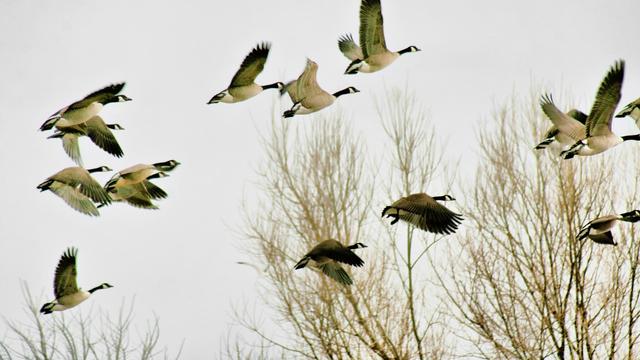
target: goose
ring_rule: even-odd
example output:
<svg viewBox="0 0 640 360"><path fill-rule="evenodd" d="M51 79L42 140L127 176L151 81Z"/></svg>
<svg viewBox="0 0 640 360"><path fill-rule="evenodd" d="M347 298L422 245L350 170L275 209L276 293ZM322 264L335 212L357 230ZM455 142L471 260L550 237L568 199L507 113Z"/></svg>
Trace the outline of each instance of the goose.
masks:
<svg viewBox="0 0 640 360"><path fill-rule="evenodd" d="M119 158L123 156L123 152L111 130L124 130L124 128L118 124L105 124L101 117L96 115L84 123L80 125L70 128L65 128L58 130L47 138L58 138L62 139L62 144L65 151L70 158L80 166L82 166L82 161L80 152L78 139L82 136L88 136L92 141L96 145L110 154Z"/></svg>
<svg viewBox="0 0 640 360"><path fill-rule="evenodd" d="M308 58L305 69L298 79L288 84L287 91L293 103L294 103L291 109L284 112L283 117L288 118L297 115L302 115L316 112L331 105L339 97L346 94L351 94L359 92L355 87L349 87L331 94L323 90L316 81L316 77L318 65L313 61Z"/></svg>
<svg viewBox="0 0 640 360"><path fill-rule="evenodd" d="M257 95L266 89L276 88L280 90L284 88L284 84L280 82L262 86L255 84L255 78L262 72L270 51L271 44L263 42L255 47L245 58L229 84L228 88L215 95L209 100L208 104L223 103L234 103L244 101Z"/></svg>
<svg viewBox="0 0 640 360"><path fill-rule="evenodd" d="M568 146L574 144L576 140L572 138L566 134L560 131L557 126L554 125L549 128L545 134L544 140L539 143L534 149L542 149L546 148L554 142L558 143L563 146ZM571 109L565 114L572 118L584 125L588 116L584 113L576 109ZM549 98L550 100L550 95L547 95Z"/></svg>
<svg viewBox="0 0 640 360"><path fill-rule="evenodd" d="M151 164L138 164L125 169L117 173L105 184L104 188L108 193L112 201L117 202L125 202L135 207L146 209L159 209L152 201L167 198L168 194L161 188L150 181L151 179L169 176L165 173L171 171L181 163L173 159L168 161ZM108 204L104 204L97 207L99 208Z"/></svg>
<svg viewBox="0 0 640 360"><path fill-rule="evenodd" d="M619 113L615 115L615 117L620 118L622 118L628 116L635 120L636 124L636 125L640 127L640 98L638 98L625 106Z"/></svg>
<svg viewBox="0 0 640 360"><path fill-rule="evenodd" d="M102 187L90 174L96 172L101 172L112 171L106 165L92 169L85 169L81 167L69 167L64 169L49 177L36 187L42 191L49 190L61 198L70 206L74 209L82 213L92 216L99 216L99 212L94 203L108 204L112 201L108 194Z"/></svg>
<svg viewBox="0 0 640 360"><path fill-rule="evenodd" d="M352 245L346 246L333 239L329 239L319 243L308 252L293 268L297 270L306 267L310 261L312 267L320 270L326 275L344 285L350 285L353 283L351 279L344 269L340 266L338 262L358 267L363 267L364 261L351 250L368 247L359 242Z"/></svg>
<svg viewBox="0 0 640 360"><path fill-rule="evenodd" d="M360 47L355 42L351 34L344 35L338 39L338 46L343 55L351 61L344 74L355 74L359 72L368 73L372 73L380 70L386 67L392 63L402 54L421 51L415 46L411 46L396 52L389 51L386 46L380 0L362 0L360 8L360 26L359 30L360 42Z"/></svg>
<svg viewBox="0 0 640 360"><path fill-rule="evenodd" d="M77 249L72 247L66 250L60 259L56 268L54 282L54 290L55 300L45 304L40 308L40 313L45 314L49 314L55 311L63 311L75 307L89 298L92 294L98 290L112 288L113 286L107 283L103 283L87 291L84 291L78 287L76 282L77 272L76 259L77 261Z"/></svg>
<svg viewBox="0 0 640 360"><path fill-rule="evenodd" d="M602 216L590 221L582 228L577 236L577 240L583 240L588 237L596 243L612 245L617 245L613 238L611 230L615 224L619 221L631 222L634 223L640 220L640 210L634 210L625 213Z"/></svg>
<svg viewBox="0 0 640 360"><path fill-rule="evenodd" d="M117 186L121 187L138 184L150 179L168 176L166 173L171 171L181 164L175 160L170 160L168 161L150 164L137 164L122 170L113 175L113 176L105 185L105 189L109 190Z"/></svg>
<svg viewBox="0 0 640 360"><path fill-rule="evenodd" d="M453 212L436 201L452 201L456 199L449 195L436 196L432 197L424 193L416 193L399 199L390 205L385 207L382 212L382 217L393 218L391 225L393 225L400 220L407 222L425 231L440 234L449 234L454 233L463 219L462 215Z"/></svg>
<svg viewBox="0 0 640 360"><path fill-rule="evenodd" d="M125 87L125 82L121 83L109 85L88 95L84 98L75 102L51 115L41 126L39 130L43 131L50 130L55 126L60 130L68 127L72 127L83 123L95 116L101 111L104 105L115 102L120 102L131 101L132 99L119 93Z"/></svg>
<svg viewBox="0 0 640 360"><path fill-rule="evenodd" d="M586 122L584 136L577 138L577 142L568 149L559 154L565 159L572 159L575 155L586 156L591 156L605 151L616 146L621 143L629 140L640 141L640 134L620 136L614 134L611 130L611 124L613 115L621 96L621 89L624 76L624 60L618 60L611 68L600 85L593 105Z"/></svg>

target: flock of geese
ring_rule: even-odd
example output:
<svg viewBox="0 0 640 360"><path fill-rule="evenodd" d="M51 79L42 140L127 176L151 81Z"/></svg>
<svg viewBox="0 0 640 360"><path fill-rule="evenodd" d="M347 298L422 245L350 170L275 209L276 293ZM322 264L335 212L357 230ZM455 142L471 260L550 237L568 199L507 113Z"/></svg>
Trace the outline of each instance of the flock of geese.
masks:
<svg viewBox="0 0 640 360"><path fill-rule="evenodd" d="M180 163L174 160L151 164L139 164L117 172L103 187L91 177L91 173L111 170L106 166L90 169L83 169L78 143L79 136L87 136L100 148L117 157L122 157L123 153L111 130L123 130L119 124L106 124L98 114L105 104L132 100L119 92L125 87L122 83L107 86L64 108L49 117L41 127L41 131L57 129L49 138L61 138L65 152L80 166L66 168L51 176L37 187L41 190L50 190L75 209L88 215L99 215L98 208L115 201L122 201L134 206L150 209L157 208L151 201L167 197L167 193L149 180L166 176ZM560 153L566 160L576 156L591 156L607 150L627 140L640 140L640 134L620 137L611 131L613 115L620 99L624 70L624 61L617 61L601 83L589 115L574 109L565 113L557 108L550 94L541 98L542 109L553 125L535 149L544 149L553 144L566 149ZM262 72L270 50L269 43L259 43L245 58L226 89L213 96L207 104L243 102L268 89L278 89L282 94L289 93L293 106L282 114L285 118L317 112L333 104L339 96L360 92L351 86L334 93L328 93L319 86L316 79L318 65L308 58L304 70L297 79L286 84L279 82L266 85L257 85L254 80ZM417 47L411 46L396 52L386 49L380 0L361 0L360 11L359 46L350 34L339 37L338 48L350 62L344 74L371 73L379 71L390 65L402 54L420 51ZM456 232L463 219L462 215L449 210L442 202L455 200L451 195L431 196L425 193L415 193L399 199L383 209L382 217L392 218L391 226L400 220L428 233L447 235ZM354 284L352 280L341 264L362 267L365 262L353 251L367 246L361 243L345 245L333 238L318 243L295 264L294 269L309 267L344 285ZM69 309L83 302L95 291L112 287L106 282L85 292L77 286L77 249L69 248L62 254L55 272L54 285L55 300L42 306L42 314ZM598 243L615 245L611 230L618 221L637 222L640 218L640 210L634 210L626 213L602 216L587 223L578 234L579 239L589 238ZM640 125L640 98L624 107L615 117L631 116Z"/></svg>
<svg viewBox="0 0 640 360"><path fill-rule="evenodd" d="M42 191L49 190L61 198L73 209L90 216L99 216L99 208L114 202L121 201L140 208L158 209L152 200L167 198L167 193L149 180L156 178L164 177L180 163L174 160L150 164L138 164L119 171L103 187L91 175L91 173L112 171L107 165L89 169L83 167L79 144L79 137L86 136L96 145L113 156L122 157L124 153L111 130L124 130L119 124L106 124L98 114L106 104L131 101L129 97L120 93L126 84L124 83L110 85L94 92L54 113L40 126L40 131L47 131L55 128L55 133L47 138L60 138L65 152L79 166L67 167L50 176L36 187Z"/></svg>

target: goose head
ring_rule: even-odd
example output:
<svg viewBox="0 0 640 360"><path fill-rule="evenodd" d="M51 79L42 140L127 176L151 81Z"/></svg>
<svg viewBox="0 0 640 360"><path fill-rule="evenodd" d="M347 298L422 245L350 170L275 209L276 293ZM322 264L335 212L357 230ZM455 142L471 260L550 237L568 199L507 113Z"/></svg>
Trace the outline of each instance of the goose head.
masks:
<svg viewBox="0 0 640 360"><path fill-rule="evenodd" d="M447 194L446 195L438 196L433 197L434 200L445 201L455 201L456 199L451 196Z"/></svg>
<svg viewBox="0 0 640 360"><path fill-rule="evenodd" d="M99 172L105 172L112 171L112 169L107 166L101 166L95 168L89 169L86 170L90 173Z"/></svg>
<svg viewBox="0 0 640 360"><path fill-rule="evenodd" d="M421 51L420 49L413 45L399 51L398 50L398 54L402 55L403 54L412 52L416 52Z"/></svg>
<svg viewBox="0 0 640 360"><path fill-rule="evenodd" d="M337 98L338 97L342 95L349 94L357 93L360 92L359 90L354 87L350 86L350 87L344 89L337 92L332 95Z"/></svg>
<svg viewBox="0 0 640 360"><path fill-rule="evenodd" d="M98 290L106 289L108 288L112 288L113 286L107 283L102 283L102 284L89 290L89 293L92 293Z"/></svg>

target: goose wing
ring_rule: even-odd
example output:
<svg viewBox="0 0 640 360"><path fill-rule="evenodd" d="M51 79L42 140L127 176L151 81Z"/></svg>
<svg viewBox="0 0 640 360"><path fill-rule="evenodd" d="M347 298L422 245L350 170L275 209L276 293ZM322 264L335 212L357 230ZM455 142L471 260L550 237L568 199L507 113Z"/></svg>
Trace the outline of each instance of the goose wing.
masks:
<svg viewBox="0 0 640 360"><path fill-rule="evenodd" d="M352 280L343 268L336 262L331 261L320 265L321 271L326 275L342 284L347 285L352 285Z"/></svg>
<svg viewBox="0 0 640 360"><path fill-rule="evenodd" d="M152 199L163 199L168 197L168 194L161 188L147 180L145 180L139 183L126 186L124 188L129 188L131 192L131 197L139 194L144 197Z"/></svg>
<svg viewBox="0 0 640 360"><path fill-rule="evenodd" d="M102 118L99 116L94 116L86 122L87 132L87 136L99 147L109 153L117 157L123 157L123 152L111 130L106 125Z"/></svg>
<svg viewBox="0 0 640 360"><path fill-rule="evenodd" d="M70 186L91 199L96 202L106 204L110 203L110 197L103 187L92 177L88 171L80 167L74 167L65 169L50 178Z"/></svg>
<svg viewBox="0 0 640 360"><path fill-rule="evenodd" d="M585 126L577 120L561 111L556 107L550 94L544 94L541 99L540 103L543 111L552 122L557 129L568 136L577 141L584 139L586 137L585 130Z"/></svg>
<svg viewBox="0 0 640 360"><path fill-rule="evenodd" d="M589 234L588 237L593 241L600 244L615 245L616 245L616 241L615 243L611 230L606 232L598 234Z"/></svg>
<svg viewBox="0 0 640 360"><path fill-rule="evenodd" d="M62 138L62 142L63 148L65 152L74 162L80 166L83 166L79 145L79 135L75 133L65 133Z"/></svg>
<svg viewBox="0 0 640 360"><path fill-rule="evenodd" d="M360 267L364 265L364 261L362 259L349 249L344 247L340 247L342 248L337 248L327 249L323 251L323 255L333 260L357 267Z"/></svg>
<svg viewBox="0 0 640 360"><path fill-rule="evenodd" d="M355 42L351 34L347 34L340 37L338 41L338 45L340 50L343 54L347 58L352 61L360 59L364 59L363 51Z"/></svg>
<svg viewBox="0 0 640 360"><path fill-rule="evenodd" d="M382 16L380 0L362 0L360 11L360 46L362 49L364 59L365 59L372 55L383 53L387 51L383 27L383 18Z"/></svg>
<svg viewBox="0 0 640 360"><path fill-rule="evenodd" d="M86 107L95 102L109 99L118 94L124 88L125 84L124 82L122 83L112 84L105 87L99 90L93 92L82 99L73 103L63 110L65 112L70 110L79 109Z"/></svg>
<svg viewBox="0 0 640 360"><path fill-rule="evenodd" d="M618 60L611 68L600 85L593 105L586 122L586 137L607 135L611 134L611 123L613 115L621 97L621 89L624 76L624 66L625 64L623 60Z"/></svg>
<svg viewBox="0 0 640 360"><path fill-rule="evenodd" d="M460 214L454 213L431 197L424 193L418 193L402 198L390 206L399 210L399 218L425 231L441 234L450 234L456 231L463 218Z"/></svg>
<svg viewBox="0 0 640 360"><path fill-rule="evenodd" d="M270 43L261 43L256 46L245 58L240 66L239 70L234 75L229 86L230 88L244 86L254 83L256 77L262 72L270 50Z"/></svg>
<svg viewBox="0 0 640 360"><path fill-rule="evenodd" d="M74 294L79 291L76 280L77 274L76 263L77 249L73 248L70 248L65 251L60 259L56 268L54 280L54 291L56 299L58 299L66 295Z"/></svg>
<svg viewBox="0 0 640 360"><path fill-rule="evenodd" d="M311 97L323 91L319 86L316 79L318 64L308 58L305 69L296 82L296 89L295 91L297 100L295 101L297 102L307 97Z"/></svg>
<svg viewBox="0 0 640 360"><path fill-rule="evenodd" d="M298 89L297 85L298 79L291 81L285 85L283 89L281 94L284 95L285 92L289 94L289 96L293 103L299 102L301 99L298 95L297 89Z"/></svg>
<svg viewBox="0 0 640 360"><path fill-rule="evenodd" d="M147 180L145 180L142 184L145 188L151 199L163 199L168 197L168 195L163 189Z"/></svg>
<svg viewBox="0 0 640 360"><path fill-rule="evenodd" d="M92 200L77 189L69 185L58 182L54 182L50 187L50 190L65 201L69 206L78 211L87 215L94 216L100 216L99 212Z"/></svg>
<svg viewBox="0 0 640 360"><path fill-rule="evenodd" d="M125 201L129 204L135 207L146 209L158 209L158 208L151 200L151 199L138 192L134 195L126 198Z"/></svg>

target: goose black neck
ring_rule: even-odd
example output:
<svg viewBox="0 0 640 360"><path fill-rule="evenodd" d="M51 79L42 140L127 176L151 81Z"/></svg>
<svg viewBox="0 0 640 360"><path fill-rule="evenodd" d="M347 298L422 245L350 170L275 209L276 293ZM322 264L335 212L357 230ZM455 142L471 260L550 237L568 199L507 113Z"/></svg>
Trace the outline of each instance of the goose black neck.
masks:
<svg viewBox="0 0 640 360"><path fill-rule="evenodd" d="M398 51L398 54L402 55L402 54L410 52L412 52L412 51L411 47L408 47L404 49Z"/></svg>
<svg viewBox="0 0 640 360"><path fill-rule="evenodd" d="M102 172L103 171L103 167L99 167L95 168L88 169L86 170L90 173L98 172Z"/></svg>
<svg viewBox="0 0 640 360"><path fill-rule="evenodd" d="M285 86L282 83L278 82L275 83L262 86L263 90L276 88L277 89L283 88Z"/></svg>
<svg viewBox="0 0 640 360"><path fill-rule="evenodd" d="M447 195L444 195L440 196L434 196L433 198L434 200L443 201L447 201L448 199Z"/></svg>
<svg viewBox="0 0 640 360"><path fill-rule="evenodd" d="M636 134L632 135L628 135L622 136L623 141L633 140L636 141L640 141L640 134Z"/></svg>
<svg viewBox="0 0 640 360"><path fill-rule="evenodd" d="M98 286L97 286L87 291L91 294L98 290L103 289L102 285Z"/></svg>
<svg viewBox="0 0 640 360"><path fill-rule="evenodd" d="M338 97L342 95L348 94L350 93L350 89L348 88L346 88L337 92L333 93L333 96L337 98Z"/></svg>

